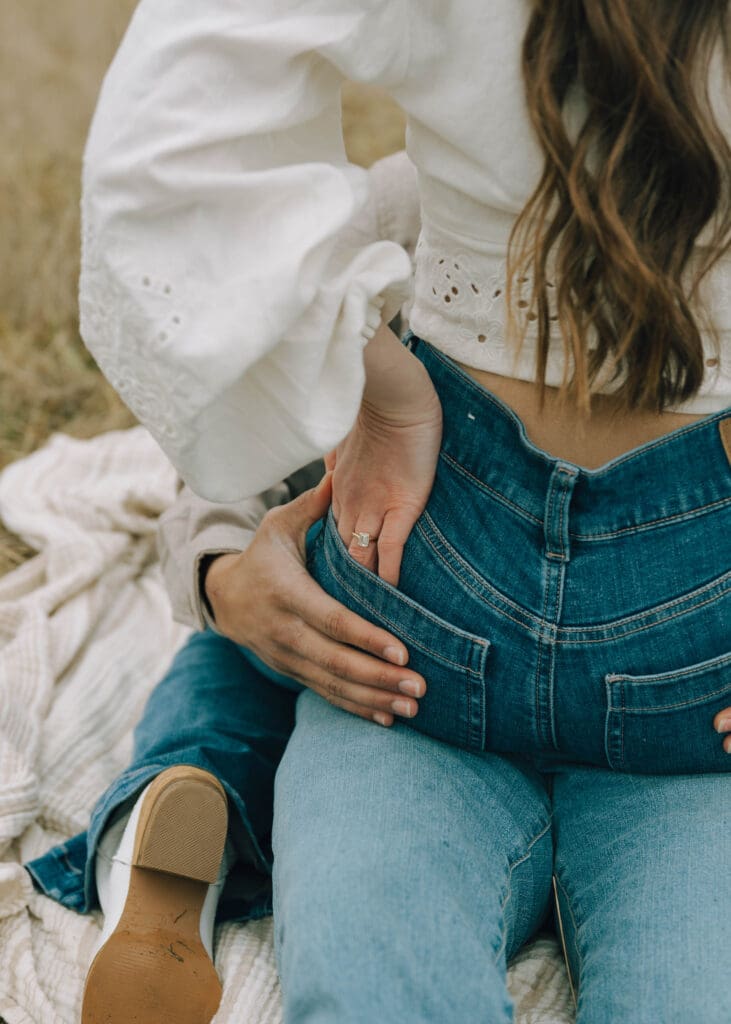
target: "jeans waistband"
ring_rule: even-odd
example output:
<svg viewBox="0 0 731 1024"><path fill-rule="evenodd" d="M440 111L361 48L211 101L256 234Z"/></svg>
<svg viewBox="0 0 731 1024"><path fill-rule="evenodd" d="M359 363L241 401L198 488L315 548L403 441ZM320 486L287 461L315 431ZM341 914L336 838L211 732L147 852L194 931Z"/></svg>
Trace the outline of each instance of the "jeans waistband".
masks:
<svg viewBox="0 0 731 1024"><path fill-rule="evenodd" d="M444 414L442 455L473 477L476 483L497 495L527 517L544 522L549 496L560 486L572 489L569 531L575 537L595 537L652 525L659 525L703 512L722 511L731 517L731 406L639 446L592 470L547 454L528 438L523 422L507 404L464 372L452 359L408 330L402 341L426 367L440 397Z"/></svg>

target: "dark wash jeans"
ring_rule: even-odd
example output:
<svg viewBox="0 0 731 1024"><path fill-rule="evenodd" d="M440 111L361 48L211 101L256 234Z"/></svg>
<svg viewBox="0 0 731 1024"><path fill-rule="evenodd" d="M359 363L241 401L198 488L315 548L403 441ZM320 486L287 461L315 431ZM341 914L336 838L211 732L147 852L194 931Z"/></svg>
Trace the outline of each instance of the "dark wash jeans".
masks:
<svg viewBox="0 0 731 1024"><path fill-rule="evenodd" d="M429 687L414 721L383 730L332 707L308 691L298 700L298 723L277 780L277 941L287 1020L470 1020L509 1020L510 1002L504 983L505 962L545 919L555 873L571 971L580 988L579 1019L588 1023L717 1021L731 964L730 760L711 724L714 713L731 702L731 465L719 431L731 408L634 450L593 472L551 457L530 443L517 416L445 357L409 332L403 340L428 367L446 414L444 439L433 493L407 544L398 591L352 562L329 517L308 535L309 570L330 594L401 636ZM104 824L164 766L193 763L218 774L230 795L232 836L244 861L219 906L219 919L248 919L269 912L270 830L274 775L293 726L299 685L281 678L233 643L209 632L193 636L152 695L136 732L133 762L97 803L88 830L27 866L40 888L65 905L84 912L94 905L93 855ZM481 951L492 950L484 970L473 969Z"/></svg>
<svg viewBox="0 0 731 1024"><path fill-rule="evenodd" d="M410 665L429 682L412 727L465 750L520 754L545 767L566 761L636 773L685 773L731 771L731 762L711 724L715 713L731 703L731 467L719 428L730 409L633 450L592 471L547 455L528 439L519 418L429 344L411 335L406 340L432 377L444 408L444 435L433 492L407 543L398 590L355 564L340 539L331 512L309 545L309 570L335 598L402 637L410 652Z"/></svg>

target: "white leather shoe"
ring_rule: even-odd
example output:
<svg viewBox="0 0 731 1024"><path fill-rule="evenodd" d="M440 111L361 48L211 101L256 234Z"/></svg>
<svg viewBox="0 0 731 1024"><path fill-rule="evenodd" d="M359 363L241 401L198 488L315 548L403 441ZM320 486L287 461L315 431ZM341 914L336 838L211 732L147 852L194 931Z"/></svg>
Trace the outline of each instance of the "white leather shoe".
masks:
<svg viewBox="0 0 731 1024"><path fill-rule="evenodd" d="M213 926L217 904L233 857L226 839L228 823L226 794L216 776L192 766L176 766L162 772L141 793L130 813L106 829L96 851L96 877L100 903L105 916L102 935L86 981L81 1024L210 1024L221 999L221 985L213 965Z"/></svg>

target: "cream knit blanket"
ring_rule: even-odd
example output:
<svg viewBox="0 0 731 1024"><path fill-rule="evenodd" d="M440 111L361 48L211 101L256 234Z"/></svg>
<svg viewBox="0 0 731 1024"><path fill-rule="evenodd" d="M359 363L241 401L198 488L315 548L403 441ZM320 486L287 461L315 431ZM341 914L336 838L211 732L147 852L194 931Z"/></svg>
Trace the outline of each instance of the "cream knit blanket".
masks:
<svg viewBox="0 0 731 1024"><path fill-rule="evenodd" d="M157 516L175 499L176 473L142 427L80 442L58 434L43 449L7 468L0 476L0 519L40 554L0 581L0 1015L9 1024L75 1024L79 1018L83 983L100 924L99 914L83 917L36 893L21 864L86 827L93 803L131 756L131 732L149 693L188 634L173 622L156 560L154 538ZM215 958L225 991L215 1024L275 1024L282 1019L272 942L271 918L247 925L227 924L217 930ZM570 1024L574 1017L564 968L556 942L546 936L529 945L511 965L508 982L516 1003L516 1024Z"/></svg>

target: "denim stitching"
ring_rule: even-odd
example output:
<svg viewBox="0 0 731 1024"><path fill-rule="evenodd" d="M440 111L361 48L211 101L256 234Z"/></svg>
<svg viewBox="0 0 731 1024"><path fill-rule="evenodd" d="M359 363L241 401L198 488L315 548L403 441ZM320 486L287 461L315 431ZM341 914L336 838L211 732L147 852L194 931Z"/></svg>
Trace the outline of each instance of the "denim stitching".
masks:
<svg viewBox="0 0 731 1024"><path fill-rule="evenodd" d="M543 523L541 519L526 511L499 492L495 490L475 476L468 470L460 464L443 449L440 453L440 457L451 464L453 469L467 477L480 489L491 495L502 504L504 504L521 517L528 520L537 525L542 526Z"/></svg>
<svg viewBox="0 0 731 1024"><path fill-rule="evenodd" d="M677 615L665 616L659 619L654 618L657 614L686 603L688 607L680 610L680 615L693 612L731 592L731 571L691 592L655 606L611 622L584 626L561 626L557 628L554 642L561 644L573 644L577 643L594 644L622 638L671 620ZM421 523L417 522L416 528L439 560L463 585L497 613L525 630L534 638L541 639L544 634L542 619L505 596L464 561L437 527L429 513L425 511L423 517L442 545L470 578L466 579L457 575L457 570L448 562L434 544ZM487 597L482 588L525 616L526 622L517 619ZM723 585L727 580L730 585L717 594L705 601L694 603L699 595ZM635 629L625 631L622 627L636 621L641 621L650 617L654 619ZM586 638L589 633L603 633L596 639ZM622 631L615 636L617 629Z"/></svg>
<svg viewBox="0 0 731 1024"><path fill-rule="evenodd" d="M552 818L547 824L529 843L524 854L514 861L509 862L508 867L508 874L506 886L506 892L501 905L501 941L497 950L494 955L496 964L503 952L505 948L507 940L507 930L505 926L505 910L511 898L512 894L511 882L514 869L530 858L533 846L549 831L552 825Z"/></svg>
<svg viewBox="0 0 731 1024"><path fill-rule="evenodd" d="M623 639L627 637L666 623L686 614L690 614L709 604L715 603L731 591L731 587L726 589L721 594L670 615L645 624L634 629L626 630L614 636L607 636L591 639L568 638L564 639L557 638L555 642L561 644L580 644L584 645L601 643L616 639ZM581 631L581 627L561 627L561 631ZM612 633L616 624L611 624L608 628L604 627L608 633ZM593 631L600 627L587 627L586 631Z"/></svg>
<svg viewBox="0 0 731 1024"><path fill-rule="evenodd" d="M705 694L696 698L671 704L655 706L651 708L640 708L628 707L625 700L625 683L620 681L617 685L622 691L622 703L621 708L613 707L612 710L622 712L622 716L629 715L641 716L692 707L731 691L731 683L728 683L719 689Z"/></svg>
<svg viewBox="0 0 731 1024"><path fill-rule="evenodd" d="M623 680L645 682L651 684L656 681L663 682L682 681L689 676L715 670L722 667L731 662L731 652L681 670L654 674L634 676L626 673L612 674L607 674L607 682L613 682Z"/></svg>
<svg viewBox="0 0 731 1024"><path fill-rule="evenodd" d="M349 555L339 534L335 528L336 543L348 565L356 569L368 582L381 588L398 600L406 604L437 627L452 633L455 637L485 646L490 644L486 639L454 626L420 605L401 591L362 566L353 558ZM326 549L325 554L330 568L344 586L349 589L334 567ZM351 595L357 600L363 600L350 590Z"/></svg>
<svg viewBox="0 0 731 1024"><path fill-rule="evenodd" d="M540 627L540 618L513 601L486 580L468 564L460 554L447 540L429 513L425 511L421 517L429 523L429 527L436 536L439 542L460 565L469 572L470 576L483 587L486 591L518 612ZM453 565L449 563L434 545L422 522L417 521L416 527L426 542L444 567L448 569L458 580L482 601L497 611L502 611L501 607L488 601L486 597L477 591L458 575ZM519 626L525 625L506 613L506 617L513 623Z"/></svg>
<svg viewBox="0 0 731 1024"><path fill-rule="evenodd" d="M720 499L684 512L679 512L632 526L621 527L616 530L603 533L581 533L577 531L569 531L569 536L577 540L587 542L606 540L618 536L640 532L648 529L657 528L669 523L685 521L707 513L731 503L731 497ZM452 468L466 476L480 489L491 495L493 498L509 508L521 517L542 526L540 519L518 505L476 477L446 452L442 451L439 456L451 464ZM552 558L557 556L552 553Z"/></svg>
<svg viewBox="0 0 731 1024"><path fill-rule="evenodd" d="M687 511L681 512L633 526L621 527L614 531L600 534L589 533L585 534L570 531L570 535L578 540L589 542L610 539L625 534L637 533L649 529L658 528L668 523L677 522L693 519L699 516L731 503L731 498L723 498Z"/></svg>
<svg viewBox="0 0 731 1024"><path fill-rule="evenodd" d="M550 711L549 722L552 742L554 749L559 750L558 746L556 732L554 698L554 687L556 647L552 643L550 657L550 672L549 707ZM560 614L560 602L565 574L565 563L559 567L559 577L556 582L556 600L554 612L554 623L557 627Z"/></svg>
<svg viewBox="0 0 731 1024"><path fill-rule="evenodd" d="M544 514L543 528L544 532L545 554L551 557L555 556L551 546L549 535L552 523L553 506L555 495L555 486L549 485L548 500L548 504Z"/></svg>
<svg viewBox="0 0 731 1024"><path fill-rule="evenodd" d="M560 496L559 513L559 541L561 558L564 562L566 559L566 547L564 543L563 529L564 525L564 518L567 507L567 501L570 496L568 491L564 490Z"/></svg>
<svg viewBox="0 0 731 1024"><path fill-rule="evenodd" d="M468 644L477 644L482 646L484 653L480 660L482 671L477 672L469 666L455 662L436 651L428 647L405 631L400 623L396 623L373 606L361 595L354 592L338 572L333 565L329 553L325 549L325 557L332 574L356 602L361 604L378 618L382 618L387 622L399 633L408 639L411 644L439 662L480 679L484 676L484 658L490 642L475 635L460 633L446 624L438 623L441 628L447 630ZM409 601L410 606L424 617L432 618L426 610ZM405 599L403 594L398 595Z"/></svg>
<svg viewBox="0 0 731 1024"><path fill-rule="evenodd" d="M724 409L713 416L673 431L641 446L639 450L628 452L610 461L609 468L598 471L592 470L584 471L597 478L607 475L616 466L640 457L646 452L673 442L676 436L690 434L696 430L711 426L728 418L728 410ZM428 350L433 357L440 361L451 374L467 384L481 396L515 423L521 435L524 436L524 425L518 416L505 404L496 402L490 392L477 383L472 377L450 362L432 345ZM536 447L534 454L541 456L544 462L550 464L546 454Z"/></svg>
<svg viewBox="0 0 731 1024"><path fill-rule="evenodd" d="M560 531L562 552L564 554L567 561L570 559L570 549L566 552L566 548L571 544L569 539L569 545L564 545L564 520L570 504L570 500L573 492L566 489L563 494L563 500L561 506L559 527Z"/></svg>
<svg viewBox="0 0 731 1024"><path fill-rule="evenodd" d="M417 528L425 542L430 546L436 558L469 590L480 600L518 626L541 635L545 613L540 617L513 601L486 580L465 561L444 536L429 513L425 511L423 517L440 544L463 569L480 590L478 590L457 573L457 569L446 560L427 533L423 523L417 522ZM728 582L730 586L719 593L712 600L721 598L731 591L731 571L686 594L622 617L610 623L601 623L596 626L562 626L557 629L558 643L571 643L573 634L608 633L634 622L642 622L645 618L684 604L688 604L687 612L705 606L707 600L696 604L691 603L703 593L721 586ZM527 622L521 622L491 601L481 592L482 588L524 616ZM667 615L654 622L646 624L643 629L669 621ZM589 643L604 642L593 640L583 641Z"/></svg>
<svg viewBox="0 0 731 1024"><path fill-rule="evenodd" d="M731 572L727 572L721 576L703 585L688 593L640 612L633 613L611 623L612 626L624 625L643 618L649 615L671 609L686 602L690 602L705 592L729 582L729 586L723 589L717 597L722 597L731 590ZM595 631L605 627L601 626L573 627L562 627L562 632L574 632Z"/></svg>
<svg viewBox="0 0 731 1024"><path fill-rule="evenodd" d="M534 697L535 703L537 731L540 738L544 739L544 733L540 700L540 671L542 663L544 641L544 632L542 628L538 640L535 679L535 690ZM541 626L545 623L546 612L550 580L550 576L553 571L549 569L549 579L544 583L543 604L541 616Z"/></svg>
<svg viewBox="0 0 731 1024"><path fill-rule="evenodd" d="M731 503L731 497L720 499L684 512L680 512L632 526L623 527L604 533L584 533L569 531L569 535L575 539L586 542L599 541L663 526L669 523L684 521L712 511ZM522 517L540 526L541 520L480 480L443 450L440 454L457 471L468 477L478 488L484 491Z"/></svg>

